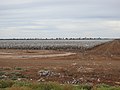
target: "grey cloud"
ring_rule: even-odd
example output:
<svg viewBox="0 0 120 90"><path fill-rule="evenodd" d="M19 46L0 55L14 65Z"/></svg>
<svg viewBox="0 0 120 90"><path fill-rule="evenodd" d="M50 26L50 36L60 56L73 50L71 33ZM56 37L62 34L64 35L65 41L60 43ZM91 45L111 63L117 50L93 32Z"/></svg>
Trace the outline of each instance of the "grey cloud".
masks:
<svg viewBox="0 0 120 90"><path fill-rule="evenodd" d="M21 18L19 19L25 18L25 19L27 18L32 19L30 18L36 19L34 18L43 19L44 17L44 19L48 18L46 19L55 18L53 19L61 18L59 19L66 18L75 18L79 19L84 18L100 18L111 19L109 18L117 19L115 18L119 19L120 17L119 7L118 4L120 1L116 0L107 0L103 1L103 0L98 1L94 0L47 0L43 1L36 0L36 2L14 5L12 6L11 4L10 6L8 5L6 9L4 6L0 13L1 17L0 18L10 19L13 18ZM13 7L12 8L12 9L9 8ZM3 9L5 8L5 10Z"/></svg>
<svg viewBox="0 0 120 90"><path fill-rule="evenodd" d="M27 1L19 0L11 0L16 2L10 2L9 0L5 0L5 1L0 3L0 32L0 37L2 37L6 36L5 33L7 33L10 29L14 29L12 34L8 36L13 36L13 37L18 35L22 37L25 36L35 36L39 36L38 34L36 35L36 33L40 33L50 37L55 36L63 37L65 36L77 36L75 37L82 35L101 36L105 36L116 37L120 36L120 23L116 24L115 26L111 28L111 24L105 24L105 21L110 22L116 22L116 21L120 22L120 14L119 10L120 6L120 0L25 0ZM24 29L24 32L27 32L26 35L22 33ZM45 28L41 28L45 26L47 27ZM64 34L65 31L67 35ZM118 27L117 29L116 31L116 27ZM68 26L73 26L71 27ZM95 30L100 30L98 31ZM104 34L102 33L105 32Z"/></svg>

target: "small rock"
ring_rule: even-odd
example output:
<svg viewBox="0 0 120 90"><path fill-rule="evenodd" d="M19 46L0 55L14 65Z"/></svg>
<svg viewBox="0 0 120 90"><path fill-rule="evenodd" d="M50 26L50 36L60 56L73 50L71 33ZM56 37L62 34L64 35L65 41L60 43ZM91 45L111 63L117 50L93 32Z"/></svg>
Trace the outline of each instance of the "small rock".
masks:
<svg viewBox="0 0 120 90"><path fill-rule="evenodd" d="M38 80L36 81L40 82L45 82L45 79L41 78Z"/></svg>
<svg viewBox="0 0 120 90"><path fill-rule="evenodd" d="M16 80L20 81L23 79L19 78Z"/></svg>
<svg viewBox="0 0 120 90"><path fill-rule="evenodd" d="M116 82L114 83L120 85L120 82Z"/></svg>
<svg viewBox="0 0 120 90"><path fill-rule="evenodd" d="M78 64L76 63L72 63L72 66L76 66Z"/></svg>
<svg viewBox="0 0 120 90"><path fill-rule="evenodd" d="M7 78L7 76L6 75L2 75L3 78Z"/></svg>
<svg viewBox="0 0 120 90"><path fill-rule="evenodd" d="M79 80L83 82L84 80L84 78L79 78Z"/></svg>
<svg viewBox="0 0 120 90"><path fill-rule="evenodd" d="M97 81L100 82L100 78L98 78Z"/></svg>
<svg viewBox="0 0 120 90"><path fill-rule="evenodd" d="M41 70L37 73L41 76L49 76L50 75L50 71L46 70Z"/></svg>

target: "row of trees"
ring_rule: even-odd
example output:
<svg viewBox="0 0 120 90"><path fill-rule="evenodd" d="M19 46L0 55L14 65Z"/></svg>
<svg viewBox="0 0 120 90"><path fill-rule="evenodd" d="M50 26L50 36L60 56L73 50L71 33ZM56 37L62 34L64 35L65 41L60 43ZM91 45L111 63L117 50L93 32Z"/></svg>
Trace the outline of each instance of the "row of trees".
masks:
<svg viewBox="0 0 120 90"><path fill-rule="evenodd" d="M111 38L99 38L101 37L97 38L90 38L84 37L86 38L19 38L5 39L0 39L1 40L109 40Z"/></svg>

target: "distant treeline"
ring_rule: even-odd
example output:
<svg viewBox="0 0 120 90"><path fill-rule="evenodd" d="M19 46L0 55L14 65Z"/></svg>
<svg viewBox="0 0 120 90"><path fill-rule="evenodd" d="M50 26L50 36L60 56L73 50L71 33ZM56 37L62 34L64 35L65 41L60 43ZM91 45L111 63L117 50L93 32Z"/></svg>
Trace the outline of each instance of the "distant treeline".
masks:
<svg viewBox="0 0 120 90"><path fill-rule="evenodd" d="M19 38L5 39L0 39L1 40L112 40L114 38L88 38L84 37L86 38Z"/></svg>

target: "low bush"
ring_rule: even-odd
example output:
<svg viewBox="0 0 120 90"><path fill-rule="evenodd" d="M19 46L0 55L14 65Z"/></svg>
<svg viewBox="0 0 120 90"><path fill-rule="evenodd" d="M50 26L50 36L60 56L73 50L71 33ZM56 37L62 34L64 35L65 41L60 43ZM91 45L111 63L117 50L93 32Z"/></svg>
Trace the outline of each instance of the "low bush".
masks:
<svg viewBox="0 0 120 90"><path fill-rule="evenodd" d="M22 81L0 81L0 90L120 90L120 86L111 86L103 84L98 85L93 87L89 85L61 85L58 83L54 83L56 82L52 83L54 82L44 83L36 83L38 82L34 83Z"/></svg>
<svg viewBox="0 0 120 90"><path fill-rule="evenodd" d="M15 70L23 70L23 68L19 67L15 67Z"/></svg>
<svg viewBox="0 0 120 90"><path fill-rule="evenodd" d="M12 72L11 74L10 72L9 78L12 80L17 80L19 78L28 78L26 76L19 72Z"/></svg>
<svg viewBox="0 0 120 90"><path fill-rule="evenodd" d="M6 89L7 90L33 90L31 88L27 87L13 87Z"/></svg>
<svg viewBox="0 0 120 90"><path fill-rule="evenodd" d="M0 88L5 88L10 87L15 83L12 81L5 81L1 80L0 83Z"/></svg>
<svg viewBox="0 0 120 90"><path fill-rule="evenodd" d="M111 86L104 84L99 84L101 85L97 85L97 90L120 90L120 87L118 86Z"/></svg>
<svg viewBox="0 0 120 90"><path fill-rule="evenodd" d="M0 71L0 76L4 75L5 73L6 72Z"/></svg>

